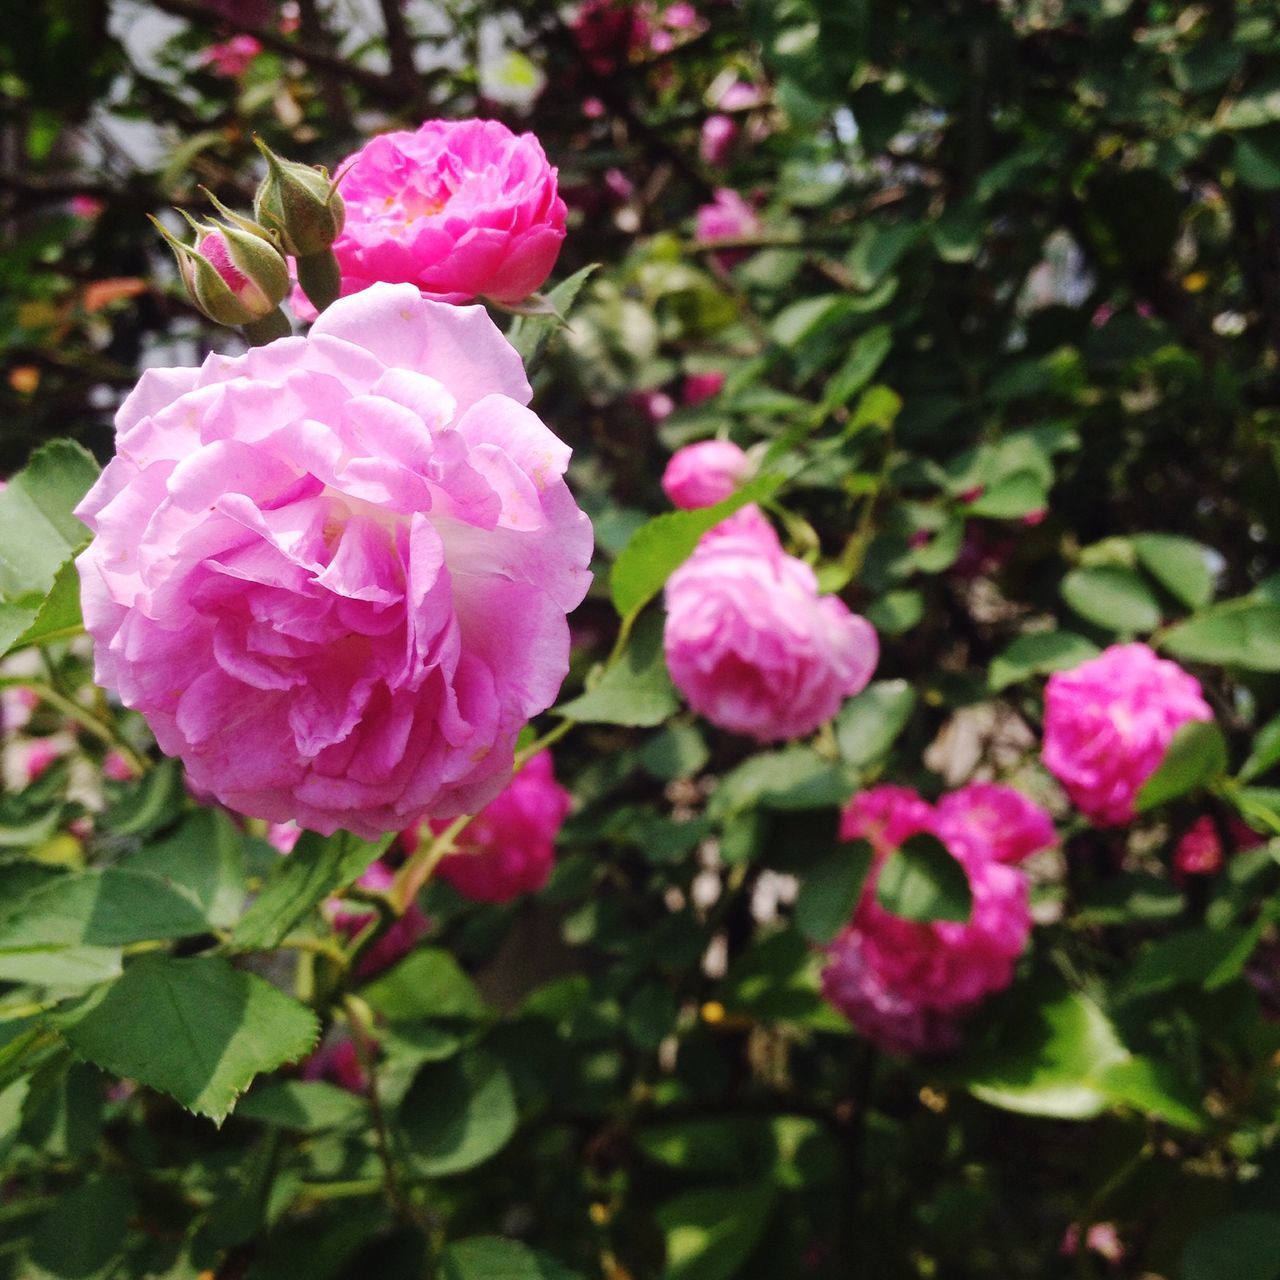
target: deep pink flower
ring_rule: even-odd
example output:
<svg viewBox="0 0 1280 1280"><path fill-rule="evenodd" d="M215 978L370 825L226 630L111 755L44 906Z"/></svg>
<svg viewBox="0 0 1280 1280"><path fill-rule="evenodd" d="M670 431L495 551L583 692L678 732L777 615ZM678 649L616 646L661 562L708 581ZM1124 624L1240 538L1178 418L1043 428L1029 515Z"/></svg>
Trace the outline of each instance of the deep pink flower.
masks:
<svg viewBox="0 0 1280 1280"><path fill-rule="evenodd" d="M209 46L200 54L200 62L210 68L214 74L227 78L236 78L243 75L253 61L262 51L262 46L256 38L241 33L221 43Z"/></svg>
<svg viewBox="0 0 1280 1280"><path fill-rule="evenodd" d="M1142 642L1113 646L1072 670L1052 674L1045 691L1043 763L1063 784L1075 806L1097 826L1121 825L1133 820L1135 796L1160 763L1178 727L1190 721L1214 719L1197 680L1173 662L1160 658Z"/></svg>
<svg viewBox="0 0 1280 1280"><path fill-rule="evenodd" d="M675 405L670 395L661 389L642 392L635 392L630 398L632 403L654 424L661 422L674 411Z"/></svg>
<svg viewBox="0 0 1280 1280"><path fill-rule="evenodd" d="M87 220L96 219L105 209L105 202L99 198L83 193L77 193L71 197L69 203L70 211L75 217Z"/></svg>
<svg viewBox="0 0 1280 1280"><path fill-rule="evenodd" d="M750 471L751 464L745 452L737 445L725 440L708 440L685 446L677 451L668 462L661 481L664 491L675 506L684 509L694 509L713 505L732 495Z"/></svg>
<svg viewBox="0 0 1280 1280"><path fill-rule="evenodd" d="M355 1045L349 1035L341 1033L330 1037L306 1059L302 1069L303 1079L310 1081L323 1080L337 1085L353 1093L361 1094L367 1091L369 1082Z"/></svg>
<svg viewBox="0 0 1280 1280"><path fill-rule="evenodd" d="M133 766L118 751L112 750L106 755L103 765L103 775L109 780L119 782L126 782L134 779L137 775Z"/></svg>
<svg viewBox="0 0 1280 1280"><path fill-rule="evenodd" d="M458 122L428 120L415 131L392 132L375 137L338 167L347 219L333 248L342 269L342 294L355 293L378 281L414 284L431 298L460 303L481 296L513 304L541 287L556 261L565 232L566 205L557 192L557 174L533 134L514 135L501 122L475 119Z"/></svg>
<svg viewBox="0 0 1280 1280"><path fill-rule="evenodd" d="M685 376L681 400L687 407L694 407L719 394L725 384L725 374L717 370Z"/></svg>
<svg viewBox="0 0 1280 1280"><path fill-rule="evenodd" d="M1057 845L1057 834L1050 815L1014 788L994 783L976 782L943 796L937 807L939 831L950 847L968 843L979 852L1000 862L1017 864L1038 851Z"/></svg>
<svg viewBox="0 0 1280 1280"><path fill-rule="evenodd" d="M648 6L639 5L627 0L584 0L575 13L570 28L583 57L593 72L600 76L611 76L648 46L652 35L652 17Z"/></svg>
<svg viewBox="0 0 1280 1280"><path fill-rule="evenodd" d="M27 783L33 783L53 765L66 752L64 746L48 738L32 738L18 744L18 749L22 773Z"/></svg>
<svg viewBox="0 0 1280 1280"><path fill-rule="evenodd" d="M279 823L273 823L269 825L266 836L267 843L278 852L282 854L288 854L292 852L302 835L301 829L293 821Z"/></svg>
<svg viewBox="0 0 1280 1280"><path fill-rule="evenodd" d="M806 735L833 716L844 699L865 687L879 658L875 629L835 596L820 596L815 575L807 563L783 553L775 532L756 507L747 507L706 534L691 557L670 577L666 589L665 653L672 679L691 707L717 726L767 742Z"/></svg>
<svg viewBox="0 0 1280 1280"><path fill-rule="evenodd" d="M505 902L522 893L535 892L545 884L553 867L555 840L572 801L568 792L555 781L551 754L545 750L532 757L498 796L466 827L457 842L460 852L443 858L438 873L460 893L473 900L494 903Z"/></svg>
<svg viewBox="0 0 1280 1280"><path fill-rule="evenodd" d="M1205 814L1200 816L1182 836L1175 847L1173 865L1174 879L1183 880L1192 875L1211 875L1221 870L1225 863L1225 851L1218 826L1210 815ZM1237 818L1231 817L1227 821L1232 850L1243 850L1258 847L1264 839Z"/></svg>
<svg viewBox="0 0 1280 1280"><path fill-rule="evenodd" d="M95 641L97 680L146 717L163 751L181 757L194 784L238 812L330 833L341 827L370 839L424 817L474 813L498 793L510 777L515 739L523 724L554 701L569 664L567 614L589 584L590 525L562 481L570 451L525 405L531 393L519 359L481 307L454 308L425 300L412 286L378 285L329 309L306 338L286 337L233 358L211 354L200 369L149 369L117 415L117 454L77 511L98 536L79 560L86 625Z"/></svg>
<svg viewBox="0 0 1280 1280"><path fill-rule="evenodd" d="M936 814L919 796L905 788L879 787L856 796L845 813L841 830L842 838L870 838L877 857L851 924L831 944L823 977L824 994L867 1036L893 1053L943 1052L958 1043L961 1020L985 997L1010 985L1018 956L1024 951L1031 927L1026 881L1018 869L997 861L973 843L949 840ZM908 836L927 831L941 838L967 874L974 901L969 922L915 923L890 914L875 899L875 882L884 863Z"/></svg>
<svg viewBox="0 0 1280 1280"><path fill-rule="evenodd" d="M357 979L367 979L389 967L410 952L429 930L429 921L415 901L362 957L356 971ZM336 930L348 938L353 938L375 920L377 913L360 903L344 899L332 899L327 908L327 913ZM356 882L360 887L377 892L385 892L391 889L395 878L394 871L380 859L369 866Z"/></svg>
<svg viewBox="0 0 1280 1280"><path fill-rule="evenodd" d="M763 224L753 208L738 192L727 188L716 189L714 201L699 208L696 213L696 241L703 243L713 243L722 239L734 239L757 235L763 230ZM739 248L725 251L717 255L718 260L727 267L749 256L749 250Z"/></svg>

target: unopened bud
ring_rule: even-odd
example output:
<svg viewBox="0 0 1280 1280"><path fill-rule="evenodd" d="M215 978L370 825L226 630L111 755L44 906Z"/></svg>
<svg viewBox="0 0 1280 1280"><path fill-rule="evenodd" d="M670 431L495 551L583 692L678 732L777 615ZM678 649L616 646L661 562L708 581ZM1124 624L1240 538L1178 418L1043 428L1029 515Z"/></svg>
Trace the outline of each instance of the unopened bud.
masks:
<svg viewBox="0 0 1280 1280"><path fill-rule="evenodd" d="M258 188L254 202L255 216L261 225L277 235L285 252L300 259L327 251L340 234L345 221L345 206L326 170L280 159L259 139L254 139L268 163L268 172Z"/></svg>
<svg viewBox="0 0 1280 1280"><path fill-rule="evenodd" d="M247 230L244 219L221 226L197 223L188 217L197 237L194 246L179 241L158 220L152 220L175 252L180 272L195 305L204 314L220 324L244 326L274 314L290 287L288 266L270 239L263 232Z"/></svg>

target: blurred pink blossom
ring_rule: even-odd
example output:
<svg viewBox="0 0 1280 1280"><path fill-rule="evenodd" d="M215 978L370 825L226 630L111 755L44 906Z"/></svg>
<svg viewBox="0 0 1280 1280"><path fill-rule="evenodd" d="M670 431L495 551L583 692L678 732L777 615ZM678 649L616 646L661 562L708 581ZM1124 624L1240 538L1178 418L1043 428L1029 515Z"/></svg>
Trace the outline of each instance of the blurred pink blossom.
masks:
<svg viewBox="0 0 1280 1280"><path fill-rule="evenodd" d="M229 40L207 47L200 55L200 62L208 67L217 75L227 78L236 78L244 74L252 62L262 51L262 46L256 38L243 34L233 36Z"/></svg>
<svg viewBox="0 0 1280 1280"><path fill-rule="evenodd" d="M713 505L730 496L751 470L747 454L739 446L727 440L708 440L685 446L678 450L669 461L662 477L663 490L674 505L683 509L694 509Z"/></svg>

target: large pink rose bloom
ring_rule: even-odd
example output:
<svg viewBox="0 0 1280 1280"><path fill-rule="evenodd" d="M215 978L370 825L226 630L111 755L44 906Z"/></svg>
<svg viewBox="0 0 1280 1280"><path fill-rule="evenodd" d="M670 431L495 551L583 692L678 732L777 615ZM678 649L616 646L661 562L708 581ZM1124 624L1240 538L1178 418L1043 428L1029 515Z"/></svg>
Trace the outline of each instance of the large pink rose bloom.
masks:
<svg viewBox="0 0 1280 1280"><path fill-rule="evenodd" d="M568 792L555 781L551 755L544 750L531 758L496 799L465 828L458 841L460 852L442 859L437 873L467 898L496 904L543 887L553 869L555 840L572 801Z"/></svg>
<svg viewBox="0 0 1280 1280"><path fill-rule="evenodd" d="M557 192L557 174L533 134L515 135L501 122L475 119L458 122L430 120L415 130L378 135L337 168L346 212L345 227L332 247L341 267L343 295L354 293L378 281L414 284L427 295L448 302L465 302L482 295L503 302L517 302L542 286L556 261L565 232L566 205Z"/></svg>
<svg viewBox="0 0 1280 1280"><path fill-rule="evenodd" d="M410 286L379 285L329 308L307 338L287 337L234 358L211 355L199 369L149 370L117 414L117 455L77 510L97 536L79 560L86 626L94 638L97 680L146 717L163 751L182 758L192 784L241 813L330 833L342 827L369 839L422 818L476 812L502 789L511 773L515 739L524 723L554 701L568 666L568 613L588 587L591 527L562 480L570 451L525 405L531 393L519 358L482 310L431 303Z"/></svg>
<svg viewBox="0 0 1280 1280"><path fill-rule="evenodd" d="M661 483L664 491L675 506L684 509L694 509L714 505L730 496L745 478L751 468L747 455L738 445L726 440L707 440L682 447L671 458L664 472Z"/></svg>
<svg viewBox="0 0 1280 1280"><path fill-rule="evenodd" d="M958 1043L960 1020L988 995L1008 986L1031 929L1026 880L1018 869L998 861L980 844L948 839L935 811L914 793L904 788L879 787L855 796L842 817L841 838L871 840L876 860L851 923L830 946L823 976L823 993L868 1037L890 1051L900 1053L941 1052ZM973 901L969 922L916 923L889 914L875 900L875 883L880 869L905 838L924 831L940 837L968 875Z"/></svg>
<svg viewBox="0 0 1280 1280"><path fill-rule="evenodd" d="M873 627L836 597L819 595L817 580L809 565L783 552L774 531L757 507L747 507L706 534L692 555L669 579L666 589L665 655L672 679L692 708L718 726L766 742L807 735L834 715L844 699L865 687L878 661L878 640Z"/></svg>
<svg viewBox="0 0 1280 1280"><path fill-rule="evenodd" d="M1062 782L1075 806L1097 826L1121 825L1133 820L1135 795L1160 764L1177 729L1188 721L1214 719L1198 681L1175 663L1159 658L1145 643L1115 645L1070 671L1054 673L1046 683L1043 764Z"/></svg>
<svg viewBox="0 0 1280 1280"><path fill-rule="evenodd" d="M1016 864L1037 852L1057 844L1057 835L1052 819L1044 810L1012 787L994 783L976 782L946 795L937 803L938 828L949 845L967 843L1000 862Z"/></svg>

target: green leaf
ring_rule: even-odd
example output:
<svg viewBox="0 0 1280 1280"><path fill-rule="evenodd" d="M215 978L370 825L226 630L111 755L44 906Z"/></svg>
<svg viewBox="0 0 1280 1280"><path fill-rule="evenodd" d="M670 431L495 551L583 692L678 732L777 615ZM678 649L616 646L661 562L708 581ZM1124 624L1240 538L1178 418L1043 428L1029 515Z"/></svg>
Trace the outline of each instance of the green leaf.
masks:
<svg viewBox="0 0 1280 1280"><path fill-rule="evenodd" d="M1236 139L1234 150L1234 167L1240 180L1247 185L1260 190L1273 191L1280 188L1280 130L1274 125L1265 130L1259 130Z"/></svg>
<svg viewBox="0 0 1280 1280"><path fill-rule="evenodd" d="M1061 597L1075 612L1090 622L1109 631L1124 634L1150 631L1159 625L1161 618L1160 605L1152 590L1140 576L1131 570L1112 565L1099 565L1074 570L1066 575L1061 584Z"/></svg>
<svg viewBox="0 0 1280 1280"><path fill-rule="evenodd" d="M50 1014L50 1020L78 1055L108 1071L172 1095L185 1108L221 1122L254 1076L305 1056L315 1045L320 1029L315 1015L256 975L237 970L220 957L204 956L182 959L152 954L135 960L118 980Z"/></svg>
<svg viewBox="0 0 1280 1280"><path fill-rule="evenodd" d="M450 1243L441 1253L439 1263L441 1280L581 1280L580 1273L571 1272L554 1260L515 1241L499 1237L475 1237Z"/></svg>
<svg viewBox="0 0 1280 1280"><path fill-rule="evenodd" d="M1218 127L1229 130L1251 129L1280 121L1280 76L1272 75L1250 88L1234 96L1226 105L1216 122Z"/></svg>
<svg viewBox="0 0 1280 1280"><path fill-rule="evenodd" d="M60 440L49 443L35 453L25 469L15 476L0 494L0 597L15 603L38 606L50 590L61 567L90 537L88 529L71 513L99 475L99 468L89 453L72 441Z"/></svg>
<svg viewBox="0 0 1280 1280"><path fill-rule="evenodd" d="M57 571L48 594L40 605L29 610L13 605L0 605L0 653L34 645L42 645L79 635L83 629L80 602L80 578L73 559L68 559ZM20 633L10 638L11 621L29 613L29 619Z"/></svg>
<svg viewBox="0 0 1280 1280"><path fill-rule="evenodd" d="M481 1164L499 1151L510 1140L518 1121L514 1089L506 1070L497 1059L483 1050L469 1050L441 1062L429 1063L421 1069L397 1113L407 1159L420 1174L433 1177L462 1172Z"/></svg>
<svg viewBox="0 0 1280 1280"><path fill-rule="evenodd" d="M1152 533L1137 535L1131 541L1144 568L1179 601L1191 609L1199 609L1210 602L1213 592L1213 579L1204 547L1192 540L1172 535Z"/></svg>
<svg viewBox="0 0 1280 1280"><path fill-rule="evenodd" d="M908 722L916 706L916 693L906 680L875 681L845 704L835 722L836 737L842 756L851 766L861 769L883 758Z"/></svg>
<svg viewBox="0 0 1280 1280"><path fill-rule="evenodd" d="M100 820L102 826L114 834L124 836L146 836L165 827L175 820L188 802L180 764L176 760L166 759L139 780L131 784L108 808Z"/></svg>
<svg viewBox="0 0 1280 1280"><path fill-rule="evenodd" d="M1158 641L1159 647L1184 660L1204 662L1255 671L1280 672L1280 604L1247 599L1226 602L1212 607L1164 632Z"/></svg>
<svg viewBox="0 0 1280 1280"><path fill-rule="evenodd" d="M878 325L855 341L844 362L828 382L820 411L823 417L846 404L869 383L892 348L892 329L887 325Z"/></svg>
<svg viewBox="0 0 1280 1280"><path fill-rule="evenodd" d="M1238 775L1241 782L1247 782L1266 772L1280 762L1280 714L1258 730L1254 738L1250 753Z"/></svg>
<svg viewBox="0 0 1280 1280"><path fill-rule="evenodd" d="M458 1018L475 1020L485 1016L485 1003L471 980L462 970L452 955L438 948L420 947L367 984L360 993L372 1008L393 1023L414 1021L429 1018Z"/></svg>
<svg viewBox="0 0 1280 1280"><path fill-rule="evenodd" d="M1249 927L1237 926L1217 929L1206 926L1185 929L1144 947L1131 964L1118 993L1121 999L1130 1000L1185 985L1197 986L1210 991L1218 989L1240 976L1261 935L1263 925L1258 923Z"/></svg>
<svg viewBox="0 0 1280 1280"><path fill-rule="evenodd" d="M967 922L972 908L972 893L967 872L940 840L927 833L919 833L910 837L885 860L879 871L876 887L876 900L883 909L904 919L920 922L943 921Z"/></svg>
<svg viewBox="0 0 1280 1280"><path fill-rule="evenodd" d="M246 950L266 950L277 946L289 932L328 896L352 883L388 848L395 836L391 833L375 843L365 842L346 832L338 832L329 838L305 831L292 852L280 858L262 891L241 920L232 937L233 947Z"/></svg>
<svg viewBox="0 0 1280 1280"><path fill-rule="evenodd" d="M836 806L844 802L852 788L853 780L846 769L825 759L811 748L797 745L777 751L753 755L723 777L710 802L709 811L712 817L720 821L757 806L789 811Z"/></svg>
<svg viewBox="0 0 1280 1280"><path fill-rule="evenodd" d="M1048 505L1048 492L1041 474L1030 470L1017 470L1003 476L984 489L978 497L961 507L966 515L998 519L1014 519L1042 510Z"/></svg>
<svg viewBox="0 0 1280 1280"><path fill-rule="evenodd" d="M946 262L969 262L975 257L981 245L983 231L988 221L977 200L965 200L947 210L935 224L931 232L932 240L940 258Z"/></svg>
<svg viewBox="0 0 1280 1280"><path fill-rule="evenodd" d="M865 611L865 616L880 633L890 635L900 635L912 629L922 620L924 612L924 598L920 591L913 589L900 589L887 592L875 600Z"/></svg>
<svg viewBox="0 0 1280 1280"><path fill-rule="evenodd" d="M734 494L715 506L696 510L672 512L653 518L636 531L614 563L610 578L611 595L617 612L624 617L635 614L662 589L670 575L688 558L704 533L745 505L768 500L782 483L782 476L764 475L751 480Z"/></svg>
<svg viewBox="0 0 1280 1280"><path fill-rule="evenodd" d="M117 976L121 973L122 958L121 949L89 946L72 947L55 946L46 948L29 948L0 955L0 981L34 984L45 988L67 992L80 991Z"/></svg>
<svg viewBox="0 0 1280 1280"><path fill-rule="evenodd" d="M256 1121L270 1126L312 1133L337 1128L348 1128L364 1124L368 1118L368 1105L365 1099L347 1090L323 1081L305 1081L291 1080L270 1082L249 1092L238 1104L235 1111L236 1118Z"/></svg>
<svg viewBox="0 0 1280 1280"><path fill-rule="evenodd" d="M1141 813L1207 785L1223 774L1227 765L1226 743L1221 731L1215 722L1191 721L1180 726L1170 743L1160 764L1142 786L1135 799L1135 810Z"/></svg>
<svg viewBox="0 0 1280 1280"><path fill-rule="evenodd" d="M101 1280L114 1272L124 1248L128 1222L133 1210L133 1200L125 1180L114 1176L97 1176L74 1186L61 1196L37 1226L29 1251L30 1269L23 1272L33 1280Z"/></svg>
<svg viewBox="0 0 1280 1280"><path fill-rule="evenodd" d="M660 1206L654 1216L665 1240L666 1267L662 1274L665 1280L727 1280L737 1275L761 1239L768 1224L776 1193L772 1186L763 1184L749 1187L706 1188L687 1192Z"/></svg>
<svg viewBox="0 0 1280 1280"><path fill-rule="evenodd" d="M955 1068L955 1078L976 1097L1002 1109L1026 1114L1075 1119L1093 1117L1107 1108L1111 1098L1103 1083L1109 1069L1131 1057L1104 1012L1084 995L1052 989L1026 992L980 1046L975 1046Z"/></svg>
<svg viewBox="0 0 1280 1280"><path fill-rule="evenodd" d="M998 691L1031 675L1071 669L1096 655L1099 651L1096 645L1078 634L1067 631L1052 631L1025 634L1018 637L992 661L989 673L989 684L993 691Z"/></svg>
<svg viewBox="0 0 1280 1280"><path fill-rule="evenodd" d="M829 943L851 919L872 864L873 856L870 844L863 839L841 845L820 859L805 874L795 905L794 916L796 926L805 937L815 944Z"/></svg>
<svg viewBox="0 0 1280 1280"><path fill-rule="evenodd" d="M667 670L663 648L664 615L656 611L639 620L628 643L616 662L605 670L596 684L578 697L553 709L554 714L586 723L605 723L639 727L656 726L679 710L680 702Z"/></svg>
<svg viewBox="0 0 1280 1280"><path fill-rule="evenodd" d="M212 809L199 809L188 815L175 830L123 858L118 865L123 868L158 876L188 894L198 903L212 925L219 928L230 928L239 918L246 893L244 840L227 813Z"/></svg>
<svg viewBox="0 0 1280 1280"><path fill-rule="evenodd" d="M1170 1065L1147 1058L1136 1056L1109 1066L1100 1076L1099 1083L1114 1104L1125 1106L1190 1131L1199 1131L1206 1127L1199 1099L1191 1088L1178 1079Z"/></svg>
<svg viewBox="0 0 1280 1280"><path fill-rule="evenodd" d="M506 338L520 355L527 369L536 362L549 338L562 327L586 281L598 268L598 264L591 264L575 273L549 291L544 300L549 309L539 314L518 316L507 331Z"/></svg>
<svg viewBox="0 0 1280 1280"><path fill-rule="evenodd" d="M85 944L103 948L145 941L187 937L209 932L208 918L190 895L157 877L140 871L111 868L69 874L52 880L23 897L0 921L0 952Z"/></svg>
<svg viewBox="0 0 1280 1280"><path fill-rule="evenodd" d="M1263 1210L1229 1212L1204 1226L1191 1238L1184 1252L1178 1280L1278 1280L1280 1276L1280 1213Z"/></svg>

